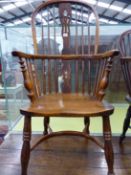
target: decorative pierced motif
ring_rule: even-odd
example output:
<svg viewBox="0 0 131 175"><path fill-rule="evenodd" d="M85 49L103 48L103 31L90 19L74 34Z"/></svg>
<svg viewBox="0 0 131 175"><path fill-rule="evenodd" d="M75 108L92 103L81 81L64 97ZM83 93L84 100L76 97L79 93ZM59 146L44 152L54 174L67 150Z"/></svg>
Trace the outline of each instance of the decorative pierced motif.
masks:
<svg viewBox="0 0 131 175"><path fill-rule="evenodd" d="M68 3L61 3L59 6L59 11L60 17L62 28L63 44L63 48L62 53L65 54L70 54L70 29L69 27L71 19L71 5ZM70 73L71 73L70 68L70 63L66 61L63 61L63 65L62 70L63 80L62 91L65 92L70 92L70 87L71 81L70 76L71 78Z"/></svg>
<svg viewBox="0 0 131 175"><path fill-rule="evenodd" d="M70 44L69 39L70 33L69 26L71 19L71 5L68 3L61 3L59 6L59 10L60 18L62 26L62 30L63 42L64 47L63 47L64 49L68 47L69 48L69 42ZM64 38L67 38L67 41L68 43L66 43L66 39Z"/></svg>
<svg viewBox="0 0 131 175"><path fill-rule="evenodd" d="M99 42L99 31L98 29L99 25L98 21L98 17L93 7L91 7L80 2L55 1L47 6L45 6L44 2L34 14L33 12L32 21L33 42L35 50L35 54L45 54L58 55L65 54L63 55L72 54L79 55L90 54L97 54L98 46ZM39 70L42 70L42 75L43 76L39 75L33 78L33 82L38 77L44 78L39 80L40 83L35 83L34 87L34 91L36 98L43 94L58 92L68 93L72 91L85 93L88 88L88 93L91 94L92 88L92 84L94 87L93 81L87 82L84 80L90 80L90 66L85 66L85 62L89 61L74 60L76 61L66 60L61 60L57 62L56 60L53 65L51 60L45 59L41 65L43 64L42 69L37 70L37 74L41 74ZM92 36L92 31L90 25L90 18L94 15L94 23L95 23L94 27L95 35L93 31L93 38ZM36 24L39 23L41 34L37 31ZM60 70L58 70L58 63L62 64ZM42 18L38 22L37 15ZM61 42L59 48L59 41L63 41L63 45ZM58 80L62 77L62 81ZM47 14L46 18L44 14ZM89 71L85 71L89 68ZM36 90L36 85L38 87ZM40 93L38 92L40 88ZM60 88L57 87L61 87L61 91Z"/></svg>

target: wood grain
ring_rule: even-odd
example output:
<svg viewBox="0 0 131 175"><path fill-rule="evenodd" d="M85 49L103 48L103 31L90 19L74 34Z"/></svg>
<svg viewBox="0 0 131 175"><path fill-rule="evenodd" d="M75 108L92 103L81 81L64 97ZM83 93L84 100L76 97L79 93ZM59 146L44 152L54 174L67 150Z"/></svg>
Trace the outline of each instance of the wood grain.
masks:
<svg viewBox="0 0 131 175"><path fill-rule="evenodd" d="M105 175L107 172L107 167L105 159L104 154L99 147L98 147L93 143L84 139L84 138L72 136L62 136L59 138L56 137L48 140L48 141L43 143L36 148L32 153L30 161L29 170L29 175L53 175L51 174L58 175L75 175L73 174L82 175L80 174L87 175ZM22 141L22 135L17 135L13 134L8 137L3 143L0 148L0 168L0 174L9 175L20 175L20 156ZM118 143L119 141L119 137L113 137L114 157L114 168L116 175L131 175L131 168L130 164L131 160L131 138L127 136L127 138L123 144L123 147L120 147ZM33 135L33 142L37 139L39 135ZM102 139L102 136L97 138Z"/></svg>

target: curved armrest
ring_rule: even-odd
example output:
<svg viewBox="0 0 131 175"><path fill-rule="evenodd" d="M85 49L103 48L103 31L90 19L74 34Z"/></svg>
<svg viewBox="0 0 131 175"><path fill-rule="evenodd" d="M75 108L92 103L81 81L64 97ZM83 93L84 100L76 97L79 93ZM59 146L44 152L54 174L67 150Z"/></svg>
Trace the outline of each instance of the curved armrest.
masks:
<svg viewBox="0 0 131 175"><path fill-rule="evenodd" d="M100 55L104 58L113 57L119 55L120 52L117 50L110 50L105 52L104 52L101 54ZM99 55L99 54L98 53L98 55Z"/></svg>
<svg viewBox="0 0 131 175"><path fill-rule="evenodd" d="M48 55L32 54L28 54L23 52L15 51L12 52L12 55L15 56L22 58L23 56L23 58L34 59L61 59L66 60L85 59L105 59L105 58L117 56L119 53L119 51L117 50L112 50L102 53L91 55L86 54L82 55L77 55L73 54L65 55L66 54L62 55Z"/></svg>
<svg viewBox="0 0 131 175"><path fill-rule="evenodd" d="M102 77L100 81L97 95L97 98L101 101L105 95L105 91L108 85L109 81L109 76L112 66L112 59L113 57L118 55L119 53L120 52L116 50L113 50L103 53L103 56L110 59L107 60L107 62L104 69Z"/></svg>
<svg viewBox="0 0 131 175"><path fill-rule="evenodd" d="M112 65L112 58L120 53L119 52L118 50L111 50L103 53L102 53L91 55L86 54L80 55L71 54L67 55L47 55L31 54L27 54L22 52L16 51L12 52L12 55L18 57L20 60L20 62L24 78L25 82L25 84L24 82L26 88L29 92L29 96L32 102L33 101L35 97L34 93L35 94L33 87L33 84L29 76L27 75L29 74L24 63L24 60L26 63L27 59L29 62L29 59L36 59L34 60L41 59L41 60L48 59L52 59L57 60L55 59L68 60L83 60L87 61L94 60L98 60L96 61L103 60L106 64L104 67L102 71L102 77L98 80L100 81L98 86L98 93L97 95L99 100L103 100L102 99L105 94L105 90L108 84L109 79L109 75ZM21 59L24 58L25 60Z"/></svg>

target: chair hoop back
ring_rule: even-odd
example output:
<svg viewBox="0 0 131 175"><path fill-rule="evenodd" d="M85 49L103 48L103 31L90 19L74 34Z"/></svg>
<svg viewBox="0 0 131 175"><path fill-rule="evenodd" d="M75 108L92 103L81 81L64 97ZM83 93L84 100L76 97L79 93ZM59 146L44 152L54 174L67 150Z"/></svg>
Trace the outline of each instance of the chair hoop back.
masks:
<svg viewBox="0 0 131 175"><path fill-rule="evenodd" d="M131 97L131 30L128 30L121 34L119 42L119 46L121 57L121 64L124 77L127 89L130 97Z"/></svg>
<svg viewBox="0 0 131 175"><path fill-rule="evenodd" d="M71 36L70 31L65 31L67 30L71 30L70 26L72 25L72 29L74 23L75 37L75 42L78 42L79 38L78 34L78 30L84 30L80 33L86 32L87 37L86 40L88 40L88 54L90 54L91 50L92 41L90 24L91 22L95 23L94 36L95 36L93 46L94 47L92 53L96 53L98 52L99 40L99 23L98 16L94 8L90 5L84 0L80 1L72 0L68 1L64 0L49 0L51 1L44 2L39 6L36 8L32 15L32 33L35 53L38 53L38 43L37 39L36 22L36 18L38 21L38 17L39 18L41 25L47 26L48 28L53 27L54 29L54 32L52 28L51 32L49 32L48 33L48 39L53 36L55 41L56 40L56 36L57 34L55 28L57 28L57 25L61 25L63 33L62 36L63 43L65 42L66 44L65 37L70 38ZM65 47L67 47L72 44L70 42L69 45L63 45L63 49L68 49ZM79 25L82 24L81 29L78 29L77 25ZM45 20L44 14L48 13L48 15ZM42 37L41 35L41 39L43 39L44 35L44 32L41 32L43 35ZM83 50L84 48L84 40L82 44ZM55 36L50 35L52 31L54 33L53 35ZM52 15L52 14L56 13L56 17ZM48 44L48 48L51 48L50 44ZM79 43L76 44L79 45ZM79 46L74 46L77 47Z"/></svg>

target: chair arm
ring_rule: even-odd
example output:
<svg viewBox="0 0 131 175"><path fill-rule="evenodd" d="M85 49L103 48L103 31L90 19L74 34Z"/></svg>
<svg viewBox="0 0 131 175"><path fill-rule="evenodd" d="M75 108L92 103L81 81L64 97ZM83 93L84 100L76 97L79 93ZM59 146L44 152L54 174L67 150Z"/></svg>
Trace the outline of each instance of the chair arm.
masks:
<svg viewBox="0 0 131 175"><path fill-rule="evenodd" d="M12 55L19 58L19 61L21 69L22 75L23 73L24 86L28 92L28 96L31 102L34 102L36 97L35 98L34 86L33 88L33 83L29 75L29 72L27 67L26 62L23 58L25 58L27 54L20 52L12 52Z"/></svg>
<svg viewBox="0 0 131 175"><path fill-rule="evenodd" d="M112 66L112 59L113 57L118 55L119 53L120 52L116 50L113 50L103 53L103 57L104 57L108 58L107 63L106 63L102 77L100 81L97 93L97 97L99 101L100 100L101 101L105 95L105 91L108 85L109 81L109 76Z"/></svg>
<svg viewBox="0 0 131 175"><path fill-rule="evenodd" d="M105 58L117 56L119 53L119 51L117 50L112 50L102 53L89 55L87 54L79 55L71 54L55 55L50 55L34 54L28 54L23 52L15 51L12 52L12 55L18 57L28 59L56 59L71 60L75 60L80 59L80 60L84 59L82 60L87 59L105 59Z"/></svg>

